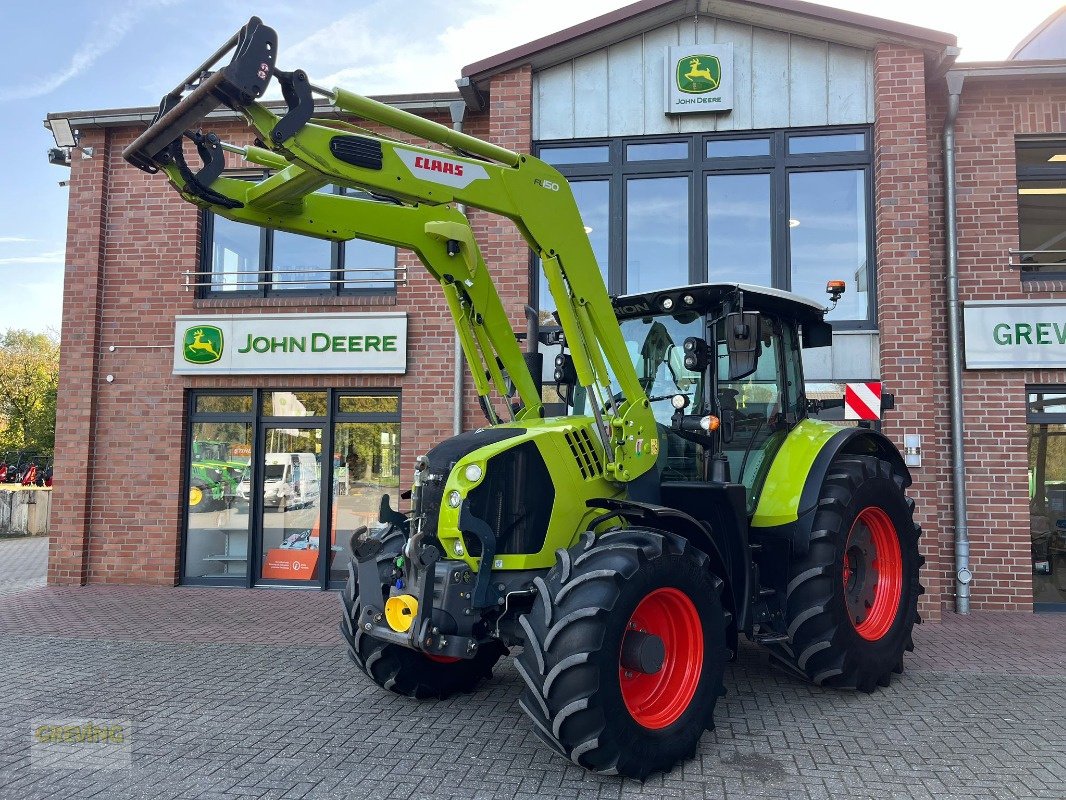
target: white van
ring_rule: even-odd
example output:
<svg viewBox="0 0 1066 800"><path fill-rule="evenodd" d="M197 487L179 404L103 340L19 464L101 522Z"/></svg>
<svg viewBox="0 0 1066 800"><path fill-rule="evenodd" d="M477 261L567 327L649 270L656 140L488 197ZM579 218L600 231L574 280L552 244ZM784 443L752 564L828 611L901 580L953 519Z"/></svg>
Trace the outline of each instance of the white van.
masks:
<svg viewBox="0 0 1066 800"><path fill-rule="evenodd" d="M321 492L318 464L314 455L310 453L267 453L265 459L263 500L265 508L276 507L280 512L288 508L310 505L318 500ZM250 476L248 472L237 488L237 496L246 502L250 493Z"/></svg>

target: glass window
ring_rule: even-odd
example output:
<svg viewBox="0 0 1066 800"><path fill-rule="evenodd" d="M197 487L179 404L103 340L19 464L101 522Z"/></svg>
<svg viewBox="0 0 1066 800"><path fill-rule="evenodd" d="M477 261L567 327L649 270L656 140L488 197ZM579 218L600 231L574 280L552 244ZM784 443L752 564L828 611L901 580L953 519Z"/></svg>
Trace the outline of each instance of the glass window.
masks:
<svg viewBox="0 0 1066 800"><path fill-rule="evenodd" d="M369 413L374 414L399 412L399 398L395 396L369 395L340 395L338 399L338 410L342 413Z"/></svg>
<svg viewBox="0 0 1066 800"><path fill-rule="evenodd" d="M241 497L241 485L249 480L253 443L253 425L249 422L199 422L192 425L192 440L187 475L187 532L185 554L185 576L192 578L219 578L228 577L246 579L248 568L249 512L246 493Z"/></svg>
<svg viewBox="0 0 1066 800"><path fill-rule="evenodd" d="M849 133L818 135L797 135L789 136L789 154L804 154L861 151L865 149L865 134L858 133Z"/></svg>
<svg viewBox="0 0 1066 800"><path fill-rule="evenodd" d="M325 416L327 412L326 391L268 391L263 393L262 408L261 414L265 417L304 417Z"/></svg>
<svg viewBox="0 0 1066 800"><path fill-rule="evenodd" d="M330 241L284 232L273 232L272 269L273 288L289 290L310 289L324 289L330 286L328 282L331 277L332 245Z"/></svg>
<svg viewBox="0 0 1066 800"><path fill-rule="evenodd" d="M1018 142L1016 152L1018 188L1019 250L1018 258L1023 274L1044 273L1066 273L1066 142L1028 142L1023 140Z"/></svg>
<svg viewBox="0 0 1066 800"><path fill-rule="evenodd" d="M356 239L343 243L344 275L344 289L376 290L387 290L395 288L397 251L395 247L365 240Z"/></svg>
<svg viewBox="0 0 1066 800"><path fill-rule="evenodd" d="M261 555L259 578L268 581L282 581L295 584L312 583L320 579L319 557L321 550L321 536L322 428L268 428L263 431L265 445L260 464L262 477L257 530L260 537L258 550Z"/></svg>
<svg viewBox="0 0 1066 800"><path fill-rule="evenodd" d="M638 293L655 289L688 284L689 271L689 179L685 177L629 179L626 188L626 293Z"/></svg>
<svg viewBox="0 0 1066 800"><path fill-rule="evenodd" d="M558 158L560 172L572 182L600 182L604 223L591 223L587 203L579 201L611 292L633 294L701 281L743 281L796 291L822 300L827 271L848 282L848 293L830 317L839 328L874 328L874 308L869 298L874 279L873 229L866 221L872 199L869 129L827 129L799 132L786 129L747 134L671 134L672 142L630 136L602 146L602 162L582 161L583 167ZM538 276L542 321L551 325L547 312L552 308L543 279ZM540 150L543 156L582 148L576 142L545 145ZM612 228L601 244L595 240L608 225ZM691 197L701 198L702 208L691 208ZM608 253L607 241L623 243ZM826 260L820 246L828 248Z"/></svg>
<svg viewBox="0 0 1066 800"><path fill-rule="evenodd" d="M1028 447L1031 549L1033 564L1034 603L1039 604L1055 604L1059 607L1066 602L1066 395L1060 391L1035 391L1028 394Z"/></svg>
<svg viewBox="0 0 1066 800"><path fill-rule="evenodd" d="M868 315L869 279L865 173L862 169L813 172L795 172L789 175L789 218L788 223L791 271L791 291L819 301L824 298L826 282L832 279L844 279L847 283L847 289L837 306L826 318L833 320L865 319Z"/></svg>
<svg viewBox="0 0 1066 800"><path fill-rule="evenodd" d="M609 260L609 180L591 180L589 181L571 181L571 187L598 265L606 283ZM557 307L548 289L546 279L537 261L539 289L540 324L554 326L555 322L550 313Z"/></svg>
<svg viewBox="0 0 1066 800"><path fill-rule="evenodd" d="M195 413L251 413L253 409L251 393L246 394L198 394L195 399Z"/></svg>
<svg viewBox="0 0 1066 800"><path fill-rule="evenodd" d="M630 144L626 148L626 161L669 160L688 159L689 150L688 142L668 142L664 143Z"/></svg>
<svg viewBox="0 0 1066 800"><path fill-rule="evenodd" d="M768 138L744 138L742 139L716 139L708 140L706 144L706 154L708 158L724 158L762 156L770 156L770 143Z"/></svg>
<svg viewBox="0 0 1066 800"><path fill-rule="evenodd" d="M771 285L771 249L772 245L770 187L770 174L745 174L741 175L712 175L707 177L707 275L710 282L740 282Z"/></svg>
<svg viewBox="0 0 1066 800"><path fill-rule="evenodd" d="M213 222L210 287L212 291L242 291L257 290L261 260L261 230L256 226L235 222L220 216L215 216Z"/></svg>
<svg viewBox="0 0 1066 800"><path fill-rule="evenodd" d="M377 524L382 495L389 494L391 507L398 508L400 484L399 458L400 454L400 426L398 421L386 422L343 422L334 425L333 479L332 483L334 518L331 538L329 579L335 581L346 581L348 564L351 558L350 541L352 533L361 526L372 526ZM350 400L391 400L398 404L398 398L354 398Z"/></svg>
<svg viewBox="0 0 1066 800"><path fill-rule="evenodd" d="M569 147L554 147L542 148L539 153L540 159L554 166L577 164L606 163L609 159L609 148L606 144L597 146Z"/></svg>

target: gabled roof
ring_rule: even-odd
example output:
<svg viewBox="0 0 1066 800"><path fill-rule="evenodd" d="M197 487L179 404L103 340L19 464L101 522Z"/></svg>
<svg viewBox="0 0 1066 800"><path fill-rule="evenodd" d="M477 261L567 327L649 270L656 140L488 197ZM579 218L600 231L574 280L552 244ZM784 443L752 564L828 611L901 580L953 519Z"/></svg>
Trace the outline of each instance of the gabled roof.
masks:
<svg viewBox="0 0 1066 800"><path fill-rule="evenodd" d="M724 18L739 22L872 49L879 42L909 45L926 51L931 60L937 60L957 44L955 35L797 0L640 0L640 1L571 27L468 65L461 70L463 77L475 83L485 81L493 75L527 63L537 71L678 20L694 17L697 12L708 17Z"/></svg>

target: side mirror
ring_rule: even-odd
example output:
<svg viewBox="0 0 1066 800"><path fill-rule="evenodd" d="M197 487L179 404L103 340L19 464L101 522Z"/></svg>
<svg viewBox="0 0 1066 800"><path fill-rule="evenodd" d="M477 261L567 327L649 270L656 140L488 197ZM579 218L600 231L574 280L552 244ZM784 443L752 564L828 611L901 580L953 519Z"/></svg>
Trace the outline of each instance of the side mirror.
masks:
<svg viewBox="0 0 1066 800"><path fill-rule="evenodd" d="M759 334L760 316L757 312L735 312L725 316L725 328L726 342L729 361L729 380L736 380L746 377L755 371L761 350Z"/></svg>

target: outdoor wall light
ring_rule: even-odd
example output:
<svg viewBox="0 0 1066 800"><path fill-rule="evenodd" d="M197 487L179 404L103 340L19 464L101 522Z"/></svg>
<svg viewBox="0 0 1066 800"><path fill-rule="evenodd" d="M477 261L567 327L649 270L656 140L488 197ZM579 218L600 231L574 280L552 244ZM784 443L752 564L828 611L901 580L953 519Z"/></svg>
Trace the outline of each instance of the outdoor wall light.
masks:
<svg viewBox="0 0 1066 800"><path fill-rule="evenodd" d="M79 146L79 134L73 130L68 119L64 118L53 118L48 121L48 125L53 134L57 148L68 150L77 149L83 154L83 158L92 158L94 149ZM50 150L49 160L54 163L52 155Z"/></svg>
<svg viewBox="0 0 1066 800"><path fill-rule="evenodd" d="M107 374L105 378L106 382L111 383L113 383L115 379L113 374Z"/></svg>
<svg viewBox="0 0 1066 800"><path fill-rule="evenodd" d="M920 467L922 462L921 453L921 437L917 434L904 434L904 457L906 466L911 467Z"/></svg>

